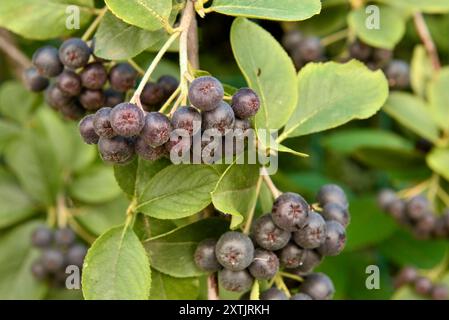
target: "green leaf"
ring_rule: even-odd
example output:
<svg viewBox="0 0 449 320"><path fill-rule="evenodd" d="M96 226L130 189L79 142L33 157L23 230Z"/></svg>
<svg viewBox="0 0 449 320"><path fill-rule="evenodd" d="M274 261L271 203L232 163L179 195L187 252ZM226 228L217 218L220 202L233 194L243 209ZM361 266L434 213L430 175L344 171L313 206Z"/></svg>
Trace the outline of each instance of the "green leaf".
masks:
<svg viewBox="0 0 449 320"><path fill-rule="evenodd" d="M424 101L419 98L408 93L400 92L392 92L390 95L384 109L390 116L415 133L435 143L439 140L439 130L436 123L432 120L432 116L429 110L429 108Z"/></svg>
<svg viewBox="0 0 449 320"><path fill-rule="evenodd" d="M2 179L0 182L0 228L3 228L12 225L29 217L35 213L34 203L30 198L16 183Z"/></svg>
<svg viewBox="0 0 449 320"><path fill-rule="evenodd" d="M0 119L0 152L3 152L3 150L6 146L9 143L17 137L20 136L21 128L20 126L16 124L11 121L8 121L4 119Z"/></svg>
<svg viewBox="0 0 449 320"><path fill-rule="evenodd" d="M449 101L449 93L447 88L449 87L449 67L445 67L436 75L430 83L428 90L429 105L431 114L433 118L438 124L442 129L449 129L449 113L448 109Z"/></svg>
<svg viewBox="0 0 449 320"><path fill-rule="evenodd" d="M193 300L197 299L199 292L199 282L197 278L175 278L164 274L152 269L152 285L150 297L150 300Z"/></svg>
<svg viewBox="0 0 449 320"><path fill-rule="evenodd" d="M366 43L375 47L389 49L393 49L399 42L405 34L405 27L406 23L405 18L401 16L401 12L394 8L387 6L378 6L379 10L379 17L380 23L379 28L368 28L368 26L370 15L366 13L366 7L362 6L360 9L354 10L348 15L348 23L350 27L361 40Z"/></svg>
<svg viewBox="0 0 449 320"><path fill-rule="evenodd" d="M30 271L31 265L39 255L38 251L32 248L30 244L31 235L40 222L33 221L21 225L5 233L0 236L0 299L7 300L34 300L43 298L46 292L46 288L45 284L34 279Z"/></svg>
<svg viewBox="0 0 449 320"><path fill-rule="evenodd" d="M116 16L127 23L147 30L154 31L162 28L168 25L168 19L169 19L172 7L172 0L105 0L108 7L112 12Z"/></svg>
<svg viewBox="0 0 449 320"><path fill-rule="evenodd" d="M427 157L427 163L430 168L435 172L442 176L447 180L449 181L449 150L447 149L434 149Z"/></svg>
<svg viewBox="0 0 449 320"><path fill-rule="evenodd" d="M271 20L298 21L307 19L321 12L321 2L318 0L304 0L300 1L294 0L285 0L281 1L277 0L214 0L210 10L227 15L238 16Z"/></svg>
<svg viewBox="0 0 449 320"><path fill-rule="evenodd" d="M204 209L211 201L211 197L210 193L213 191L218 180L218 175L214 169L209 166L203 165L171 165L157 173L147 184L138 200L137 210L152 217L160 219L177 219L190 216Z"/></svg>
<svg viewBox="0 0 449 320"><path fill-rule="evenodd" d="M298 73L298 87L299 97L296 109L288 122L280 140L290 137L301 136L334 128L354 119L365 119L371 117L381 108L388 96L388 85L384 75L381 71L373 72L360 62L353 60L345 64L339 64L334 62L309 64Z"/></svg>
<svg viewBox="0 0 449 320"><path fill-rule="evenodd" d="M259 282L257 279L254 283L250 292L250 300L259 300L260 294L260 289Z"/></svg>
<svg viewBox="0 0 449 320"><path fill-rule="evenodd" d="M449 12L449 4L448 0L424 0L426 1L420 0L397 0L393 1L389 0L377 0L377 1L386 3L386 4L399 7L401 9L407 9L411 11L421 11L427 13L442 13Z"/></svg>
<svg viewBox="0 0 449 320"><path fill-rule="evenodd" d="M8 81L3 84L0 88L0 114L7 118L11 119L20 123L25 123L29 117L32 110L36 103L37 99L37 95L34 95L28 91L21 83L14 81ZM21 103L18 105L19 98ZM0 10L0 16L1 14L1 8Z"/></svg>
<svg viewBox="0 0 449 320"><path fill-rule="evenodd" d="M230 165L220 178L215 189L212 193L212 202L216 209L224 213L232 215L231 229L235 229L242 223L244 219L255 204L256 198L256 187L259 176L259 165L239 164L234 163Z"/></svg>
<svg viewBox="0 0 449 320"><path fill-rule="evenodd" d="M408 170L409 172L408 176L410 176L410 171L416 172L424 166L424 160L423 155L414 150L397 149L393 149L374 147L363 147L354 152L354 157L365 164L374 168L385 170L402 170L400 171Z"/></svg>
<svg viewBox="0 0 449 320"><path fill-rule="evenodd" d="M427 299L423 296L418 294L413 288L409 286L404 286L406 287L399 288L397 292L393 296L392 300L415 300L413 301L420 300L425 300Z"/></svg>
<svg viewBox="0 0 449 320"><path fill-rule="evenodd" d="M54 38L61 36L66 36L77 31L75 28L71 29L67 27L67 22L73 25L73 15L78 13L72 10L68 10L68 5L77 5L79 9L80 27L84 26L91 18L93 13L91 9L94 7L92 0L42 0L38 1L34 0L2 0L2 4L0 7L0 25L26 38L42 40Z"/></svg>
<svg viewBox="0 0 449 320"><path fill-rule="evenodd" d="M144 246L150 256L152 267L161 272L170 276L183 278L196 277L204 273L196 267L193 257L194 252L199 242L207 238L218 238L220 235L228 230L228 222L222 219L215 218L211 218L198 221L188 225L181 227L159 236L144 242Z"/></svg>
<svg viewBox="0 0 449 320"><path fill-rule="evenodd" d="M426 98L427 86L433 76L433 67L431 62L423 45L417 45L413 52L413 56L411 61L411 65L410 76L411 85L415 93L421 98Z"/></svg>
<svg viewBox="0 0 449 320"><path fill-rule="evenodd" d="M85 299L90 300L144 300L148 299L151 286L151 269L147 255L142 245L132 229L121 226L109 230L98 238L89 250L84 263L83 269L82 286Z"/></svg>
<svg viewBox="0 0 449 320"><path fill-rule="evenodd" d="M296 104L297 98L295 70L294 66L290 58L281 46L269 33L259 26L247 19L239 18L234 21L231 30L231 42L235 58L249 86L256 91L260 98L261 102L261 107L255 118L255 122L256 128L271 129L279 129L287 122Z"/></svg>
<svg viewBox="0 0 449 320"><path fill-rule="evenodd" d="M413 265L418 268L429 269L433 267L443 260L448 246L446 241L442 240L422 240L416 239L409 231L399 231L379 245L380 252L388 258L400 265Z"/></svg>
<svg viewBox="0 0 449 320"><path fill-rule="evenodd" d="M102 203L116 198L121 192L120 188L115 181L112 167L98 165L90 168L78 176L74 178L73 182L70 184L69 189L70 195L77 199L87 203Z"/></svg>
<svg viewBox="0 0 449 320"><path fill-rule="evenodd" d="M102 58L110 60L125 60L134 57L149 48L158 43L166 34L164 30L162 30L151 32L126 23L116 17L112 14L108 12L104 17L95 35L95 39L96 43L95 48L95 55Z"/></svg>

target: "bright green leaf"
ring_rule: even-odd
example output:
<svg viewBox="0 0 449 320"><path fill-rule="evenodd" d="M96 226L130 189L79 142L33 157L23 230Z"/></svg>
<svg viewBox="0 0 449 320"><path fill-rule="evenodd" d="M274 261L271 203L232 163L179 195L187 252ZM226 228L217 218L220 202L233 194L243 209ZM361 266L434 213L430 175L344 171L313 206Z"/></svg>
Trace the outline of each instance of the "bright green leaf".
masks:
<svg viewBox="0 0 449 320"><path fill-rule="evenodd" d="M411 85L415 93L421 98L426 98L427 85L433 76L433 67L426 50L423 45L417 45L413 52L413 56L411 62L410 79Z"/></svg>
<svg viewBox="0 0 449 320"><path fill-rule="evenodd" d="M7 181L2 179L0 182L0 228L4 228L27 218L31 216L35 211L34 203L30 198L18 185L11 181Z"/></svg>
<svg viewBox="0 0 449 320"><path fill-rule="evenodd" d="M428 93L430 111L433 118L439 125L443 129L449 130L449 113L448 109L449 103L449 67L445 67L435 76L429 86Z"/></svg>
<svg viewBox="0 0 449 320"><path fill-rule="evenodd" d="M14 81L8 81L3 84L0 88L0 114L7 118L11 119L20 123L24 123L29 117L33 108L35 105L37 100L37 96L29 92L21 83ZM20 102L18 105L18 100Z"/></svg>
<svg viewBox="0 0 449 320"><path fill-rule="evenodd" d="M449 150L447 149L434 149L427 157L427 162L430 168L435 172L442 176L447 180L449 181Z"/></svg>
<svg viewBox="0 0 449 320"><path fill-rule="evenodd" d="M151 289L150 300L193 300L197 299L198 295L199 286L199 282L197 278L175 278L164 274L152 269L152 287Z"/></svg>

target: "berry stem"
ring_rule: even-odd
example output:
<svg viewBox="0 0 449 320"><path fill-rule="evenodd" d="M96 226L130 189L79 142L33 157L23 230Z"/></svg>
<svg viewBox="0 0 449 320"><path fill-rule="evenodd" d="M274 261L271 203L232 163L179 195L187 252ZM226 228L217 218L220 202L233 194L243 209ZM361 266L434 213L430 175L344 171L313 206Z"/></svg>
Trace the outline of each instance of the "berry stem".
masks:
<svg viewBox="0 0 449 320"><path fill-rule="evenodd" d="M348 28L343 30L339 31L321 39L321 43L323 47L326 47L334 43L344 39L348 36L349 32Z"/></svg>
<svg viewBox="0 0 449 320"><path fill-rule="evenodd" d="M449 194L439 185L437 190L437 194L440 200L448 207L449 207Z"/></svg>
<svg viewBox="0 0 449 320"><path fill-rule="evenodd" d="M96 238L88 232L72 217L71 216L68 220L68 223L73 231L80 237L85 241L90 244L92 244L95 240Z"/></svg>
<svg viewBox="0 0 449 320"><path fill-rule="evenodd" d="M175 40L177 39L181 32L176 32L172 34L163 46L154 59L146 71L143 77L130 102L137 104L139 108L143 109L140 100L140 96L146 84L149 80L152 74L161 60L164 55L170 47Z"/></svg>
<svg viewBox="0 0 449 320"><path fill-rule="evenodd" d="M145 70L144 70L132 59L128 59L128 63L142 76L145 74Z"/></svg>
<svg viewBox="0 0 449 320"><path fill-rule="evenodd" d="M441 68L441 64L436 46L433 40L427 25L423 16L419 11L414 14L414 23L419 36L421 39L432 62L434 70L438 72Z"/></svg>
<svg viewBox="0 0 449 320"><path fill-rule="evenodd" d="M251 207L248 213L245 226L243 230L243 233L247 235L249 234L254 216L255 210L260 192L261 187L263 179L261 175L259 177L256 184L256 188L255 195L251 204Z"/></svg>
<svg viewBox="0 0 449 320"><path fill-rule="evenodd" d="M207 279L207 284L208 300L219 300L218 287L217 277L216 273L213 273L209 275Z"/></svg>
<svg viewBox="0 0 449 320"><path fill-rule="evenodd" d="M104 8L100 9L96 18L85 32L82 37L82 40L86 41L89 40L98 26L108 10L108 8L106 5Z"/></svg>
<svg viewBox="0 0 449 320"><path fill-rule="evenodd" d="M179 85L178 87L160 109L159 112L163 113L168 109L170 105L175 99L179 94L181 90L181 89Z"/></svg>
<svg viewBox="0 0 449 320"><path fill-rule="evenodd" d="M185 8L183 12L181 21L180 26L181 31L179 52L180 76L180 82L182 102L183 104L187 104L188 87L188 83L186 77L188 73L189 62L189 36L191 28L191 25L194 20L195 13L194 6L193 2L189 0L186 4ZM190 38L192 41L192 35Z"/></svg>
<svg viewBox="0 0 449 320"><path fill-rule="evenodd" d="M250 293L250 300L260 300L260 288L259 281L255 279Z"/></svg>
<svg viewBox="0 0 449 320"><path fill-rule="evenodd" d="M350 0L350 1L352 8L357 9L361 8L364 4L364 0Z"/></svg>
<svg viewBox="0 0 449 320"><path fill-rule="evenodd" d="M398 192L398 196L401 198L409 198L417 195L421 193L426 190L429 186L430 182L431 179L428 179L411 188L402 190L403 191Z"/></svg>
<svg viewBox="0 0 449 320"><path fill-rule="evenodd" d="M48 208L47 217L47 224L49 227L53 227L56 225L57 219L57 213L56 208L52 206Z"/></svg>
<svg viewBox="0 0 449 320"><path fill-rule="evenodd" d="M437 194L438 190L440 183L439 185L440 180L439 175L438 175L434 173L431 178L430 181L428 190L427 195L428 199L430 200L434 207L436 206L435 201Z"/></svg>
<svg viewBox="0 0 449 320"><path fill-rule="evenodd" d="M292 274L280 271L278 274L283 277L286 278L292 279L298 281L298 282L302 282L305 280L302 277Z"/></svg>
<svg viewBox="0 0 449 320"><path fill-rule="evenodd" d="M65 200L65 196L64 194L60 194L57 198L57 210L56 208L57 216L57 224L59 228L64 228L67 226L67 222L69 214L67 209L66 206Z"/></svg>
<svg viewBox="0 0 449 320"><path fill-rule="evenodd" d="M31 62L29 58L18 48L9 32L1 28L0 29L0 50L2 51L21 69L19 74L21 74L23 70L31 66Z"/></svg>
<svg viewBox="0 0 449 320"><path fill-rule="evenodd" d="M264 166L261 170L261 174L267 186L275 199L279 197L282 193L275 185L271 178L268 174L265 167Z"/></svg>
<svg viewBox="0 0 449 320"><path fill-rule="evenodd" d="M282 290L287 296L289 299L291 296L291 295L288 289L283 280L282 276L279 273L275 276L274 281L274 282L279 290Z"/></svg>

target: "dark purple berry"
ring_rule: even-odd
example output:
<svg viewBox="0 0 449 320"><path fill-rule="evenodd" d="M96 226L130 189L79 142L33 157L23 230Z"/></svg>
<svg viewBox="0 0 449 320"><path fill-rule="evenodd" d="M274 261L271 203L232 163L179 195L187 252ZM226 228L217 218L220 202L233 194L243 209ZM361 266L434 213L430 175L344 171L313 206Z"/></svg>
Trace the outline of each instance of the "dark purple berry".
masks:
<svg viewBox="0 0 449 320"><path fill-rule="evenodd" d="M97 144L99 139L99 137L94 128L94 122L95 116L93 115L88 115L82 119L79 124L79 132L85 143L90 144Z"/></svg>
<svg viewBox="0 0 449 320"><path fill-rule="evenodd" d="M112 89L108 89L104 91L105 99L105 106L111 108L112 108L119 104L124 102L125 100L125 94L123 93L118 92Z"/></svg>
<svg viewBox="0 0 449 320"><path fill-rule="evenodd" d="M38 72L36 68L32 67L26 69L23 74L23 78L26 86L30 91L35 92L41 92L45 90L49 85L49 80L43 76L41 76Z"/></svg>
<svg viewBox="0 0 449 320"><path fill-rule="evenodd" d="M110 70L109 79L111 86L115 91L122 92L126 92L131 89L135 86L138 74L137 73L132 66L127 63L119 63Z"/></svg>
<svg viewBox="0 0 449 320"><path fill-rule="evenodd" d="M265 291L260 294L260 300L288 300L288 298L284 292L274 287Z"/></svg>
<svg viewBox="0 0 449 320"><path fill-rule="evenodd" d="M420 276L415 280L414 285L414 287L416 292L421 295L428 295L431 293L433 286L433 285L430 279L427 278L422 276Z"/></svg>
<svg viewBox="0 0 449 320"><path fill-rule="evenodd" d="M379 206L382 210L386 211L389 206L395 201L398 199L396 192L390 189L384 189L380 191L377 198L377 202Z"/></svg>
<svg viewBox="0 0 449 320"><path fill-rule="evenodd" d="M59 270L63 267L65 261L63 253L61 251L53 249L47 249L43 252L42 257L42 263L46 270L50 272L55 272Z"/></svg>
<svg viewBox="0 0 449 320"><path fill-rule="evenodd" d="M282 40L282 43L284 47L285 47L287 51L292 51L299 46L302 40L303 40L303 36L301 32L298 30L291 30L285 34Z"/></svg>
<svg viewBox="0 0 449 320"><path fill-rule="evenodd" d="M406 215L406 205L404 201L398 198L399 199L394 200L386 207L386 211L397 221L402 224L404 224L408 222L408 218Z"/></svg>
<svg viewBox="0 0 449 320"><path fill-rule="evenodd" d="M405 62L400 60L392 60L387 66L385 70L385 74L389 82L390 88L400 90L409 88L410 82L410 69L409 65Z"/></svg>
<svg viewBox="0 0 449 320"><path fill-rule="evenodd" d="M186 130L190 136L192 136L201 130L201 116L200 112L196 109L188 106L184 106L177 109L173 114L171 121L173 128L176 129Z"/></svg>
<svg viewBox="0 0 449 320"><path fill-rule="evenodd" d="M321 206L323 206L329 203L335 203L339 204L344 207L348 207L348 203L346 195L342 188L337 185L333 184L329 184L321 187L317 195L317 200Z"/></svg>
<svg viewBox="0 0 449 320"><path fill-rule="evenodd" d="M314 250L304 250L301 259L299 266L295 268L292 272L300 276L302 276L311 272L322 262L323 258L319 253Z"/></svg>
<svg viewBox="0 0 449 320"><path fill-rule="evenodd" d="M167 100L177 89L179 85L179 81L174 77L169 75L164 75L159 78L157 84L163 89L164 95L164 100Z"/></svg>
<svg viewBox="0 0 449 320"><path fill-rule="evenodd" d="M126 137L131 137L139 135L143 128L145 124L145 115L143 111L136 105L131 103L121 103L112 109L110 115L110 119L111 125L115 133L121 136Z"/></svg>
<svg viewBox="0 0 449 320"><path fill-rule="evenodd" d="M152 82L148 82L145 86L140 97L141 102L145 105L151 107L157 107L161 106L164 102L165 97L163 88L157 84Z"/></svg>
<svg viewBox="0 0 449 320"><path fill-rule="evenodd" d="M78 96L81 92L82 88L80 76L74 72L69 70L66 70L58 76L57 80L57 84L60 90L64 92L66 95L71 96Z"/></svg>
<svg viewBox="0 0 449 320"><path fill-rule="evenodd" d="M39 248L45 248L50 246L52 242L53 238L53 234L52 230L45 226L40 226L35 229L33 233L32 232L31 241L33 246Z"/></svg>
<svg viewBox="0 0 449 320"><path fill-rule="evenodd" d="M60 111L64 118L71 120L78 121L84 117L86 113L86 110L82 107L78 101L72 101L70 104L64 105L61 107L59 111Z"/></svg>
<svg viewBox="0 0 449 320"><path fill-rule="evenodd" d="M59 59L58 53L57 49L51 46L44 46L36 51L33 55L32 62L35 67L40 75L46 77L55 77L59 75L64 69L63 65Z"/></svg>
<svg viewBox="0 0 449 320"><path fill-rule="evenodd" d="M79 244L75 244L69 248L66 254L66 261L67 265L73 265L78 266L80 269L83 265L84 260L87 253L87 249L86 246Z"/></svg>
<svg viewBox="0 0 449 320"><path fill-rule="evenodd" d="M430 235L434 229L436 224L436 218L432 213L428 212L422 217L417 221L414 227L418 234L420 234L426 237L430 236Z"/></svg>
<svg viewBox="0 0 449 320"><path fill-rule="evenodd" d="M252 276L257 279L267 280L273 278L279 270L279 260L277 256L273 252L265 250L260 249L256 249L254 253L254 259L248 269Z"/></svg>
<svg viewBox="0 0 449 320"><path fill-rule="evenodd" d="M254 280L251 276L248 271L244 270L238 271L233 271L228 269L224 269L218 272L218 277L219 283L221 287L222 287L226 290L234 292L244 292L249 290L252 286Z"/></svg>
<svg viewBox="0 0 449 320"><path fill-rule="evenodd" d="M209 111L213 110L218 107L221 103L223 99L224 95L224 89L220 81L213 77L209 76L204 76L196 79L192 82L189 91L189 99L191 104L202 111Z"/></svg>
<svg viewBox="0 0 449 320"><path fill-rule="evenodd" d="M74 70L86 66L89 60L90 54L91 54L91 50L87 44L82 39L76 38L72 38L65 41L61 46L59 50L59 57L62 63L67 67Z"/></svg>
<svg viewBox="0 0 449 320"><path fill-rule="evenodd" d="M375 63L382 67L388 63L393 57L393 51L388 49L376 48L373 53L373 59Z"/></svg>
<svg viewBox="0 0 449 320"><path fill-rule="evenodd" d="M255 115L258 111L260 107L260 101L258 96L252 89L246 88L242 88L233 95L232 100L232 107L236 117L242 119L246 119L251 117Z"/></svg>
<svg viewBox="0 0 449 320"><path fill-rule="evenodd" d="M93 126L96 134L101 137L107 138L111 138L115 136L116 136L116 134L112 128L110 121L110 114L112 110L111 108L107 107L103 107L96 112L94 117L93 120Z"/></svg>
<svg viewBox="0 0 449 320"><path fill-rule="evenodd" d="M178 135L177 131L175 130L171 132L170 139L167 143L164 144L165 148L168 153L170 157L175 156L183 158L189 156L190 158L190 153L191 149L192 141L191 137L186 135Z"/></svg>
<svg viewBox="0 0 449 320"><path fill-rule="evenodd" d="M73 230L72 230L68 228L63 228L55 231L54 240L55 240L55 244L62 247L67 247L71 245L75 242L76 236L76 235Z"/></svg>
<svg viewBox="0 0 449 320"><path fill-rule="evenodd" d="M152 147L157 147L161 146L166 143L170 139L170 135L172 130L172 126L170 121L167 116L161 113L157 112L151 112L146 114L143 128L141 131L141 138Z"/></svg>
<svg viewBox="0 0 449 320"><path fill-rule="evenodd" d="M194 259L195 263L202 271L211 272L215 272L221 269L221 266L218 261L216 257L215 252L216 240L212 239L205 239L199 243L195 251L194 255Z"/></svg>
<svg viewBox="0 0 449 320"><path fill-rule="evenodd" d="M303 260L303 255L305 250L292 243L288 243L280 252L279 258L281 263L285 268L290 269L296 268L300 265Z"/></svg>
<svg viewBox="0 0 449 320"><path fill-rule="evenodd" d="M126 138L119 136L108 139L106 138L100 137L98 144L99 151L102 158L104 162L115 164L125 164L129 162L133 159L134 153L134 144Z"/></svg>
<svg viewBox="0 0 449 320"><path fill-rule="evenodd" d="M145 160L151 161L155 161L167 155L167 151L164 145L156 147L151 147L142 137L138 137L136 141L135 146L135 150L137 155L138 155Z"/></svg>
<svg viewBox="0 0 449 320"><path fill-rule="evenodd" d="M294 295L289 299L292 300L312 300L312 299L309 295L302 293L298 293Z"/></svg>
<svg viewBox="0 0 449 320"><path fill-rule="evenodd" d="M254 246L250 238L242 233L230 231L222 235L218 241L216 245L215 251L217 259L222 266L230 270L234 271L238 271L242 270L246 268L252 263L254 255Z"/></svg>
<svg viewBox="0 0 449 320"><path fill-rule="evenodd" d="M346 243L346 233L344 227L339 223L335 221L326 221L326 237L324 242L318 249L319 253L324 256L335 256L339 254L343 250Z"/></svg>
<svg viewBox="0 0 449 320"><path fill-rule="evenodd" d="M350 215L348 209L336 203L329 203L325 205L324 206L321 214L326 221L333 220L337 221L338 222L344 226L345 228L349 225L350 221Z"/></svg>
<svg viewBox="0 0 449 320"><path fill-rule="evenodd" d="M81 104L86 110L91 111L95 111L99 109L104 106L105 101L105 97L103 91L99 90L91 90L87 89L83 91L79 97L79 100Z"/></svg>
<svg viewBox="0 0 449 320"><path fill-rule="evenodd" d="M40 260L36 260L31 266L31 272L34 278L40 281L44 280L46 279L48 275L48 271Z"/></svg>
<svg viewBox="0 0 449 320"><path fill-rule="evenodd" d="M80 75L82 84L85 88L93 90L101 90L106 83L108 79L108 74L106 69L103 64L98 62L93 62L95 63L88 64L83 70Z"/></svg>
<svg viewBox="0 0 449 320"><path fill-rule="evenodd" d="M291 237L291 233L280 228L276 226L272 219L271 214L266 214L257 219L254 224L252 228L252 235L258 245L265 249L269 250L274 251L281 249L286 246L289 241Z"/></svg>
<svg viewBox="0 0 449 320"><path fill-rule="evenodd" d="M399 288L405 285L407 285L413 283L417 279L418 275L418 273L416 269L410 266L402 268L398 275L395 277L394 282L396 288Z"/></svg>
<svg viewBox="0 0 449 320"><path fill-rule="evenodd" d="M373 48L366 44L362 42L357 40L350 45L349 50L351 58L359 60L363 62L368 62L369 58L370 59L373 52Z"/></svg>
<svg viewBox="0 0 449 320"><path fill-rule="evenodd" d="M425 216L429 212L431 208L429 200L423 196L415 196L408 201L406 205L406 212L408 217L413 220L418 220Z"/></svg>
<svg viewBox="0 0 449 320"><path fill-rule="evenodd" d="M310 62L319 61L322 59L324 51L323 47L319 38L315 37L306 37L301 40L299 46L295 49L298 50L298 53L305 62Z"/></svg>
<svg viewBox="0 0 449 320"><path fill-rule="evenodd" d="M308 216L309 212L309 206L307 202L299 194L287 192L279 196L275 201L272 210L272 218L275 224L279 227L287 231L293 232L299 230L304 224Z"/></svg>
<svg viewBox="0 0 449 320"><path fill-rule="evenodd" d="M60 90L58 86L54 84L52 84L46 89L45 94L44 93L46 103L52 108L56 110L60 110L63 106L69 105L73 103L73 98L67 95L61 90Z"/></svg>
<svg viewBox="0 0 449 320"><path fill-rule="evenodd" d="M305 294L309 295L313 300L331 300L335 291L333 283L329 277L322 273L314 273L305 277L304 282L300 286L300 291Z"/></svg>
<svg viewBox="0 0 449 320"><path fill-rule="evenodd" d="M233 111L231 107L227 103L222 101L219 106L212 110L213 111L202 112L202 130L215 130L222 135L223 135L229 130L233 129L235 120L235 116Z"/></svg>
<svg viewBox="0 0 449 320"><path fill-rule="evenodd" d="M234 124L234 131L233 133L236 139L244 139L247 135L248 131L251 127L251 125L248 119L242 119L236 118Z"/></svg>
<svg viewBox="0 0 449 320"><path fill-rule="evenodd" d="M325 242L326 235L326 222L321 215L315 212L311 211L305 221L303 226L297 231L293 234L293 238L296 243L301 247L307 249L313 249L318 247Z"/></svg>

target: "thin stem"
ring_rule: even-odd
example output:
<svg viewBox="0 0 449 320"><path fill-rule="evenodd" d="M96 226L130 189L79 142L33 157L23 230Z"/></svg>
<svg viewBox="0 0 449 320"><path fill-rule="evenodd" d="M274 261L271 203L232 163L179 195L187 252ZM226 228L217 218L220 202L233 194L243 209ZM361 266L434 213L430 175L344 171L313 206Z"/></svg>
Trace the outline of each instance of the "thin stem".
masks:
<svg viewBox="0 0 449 320"><path fill-rule="evenodd" d="M279 272L279 275L285 278L287 278L295 280L299 282L303 282L305 280L302 277L292 274L284 272L280 271L282 272Z"/></svg>
<svg viewBox="0 0 449 320"><path fill-rule="evenodd" d="M256 279L255 279L252 287L250 293L250 300L260 300L260 288L259 281Z"/></svg>
<svg viewBox="0 0 449 320"><path fill-rule="evenodd" d="M31 66L31 62L29 58L17 47L14 41L9 32L5 30L0 28L0 50L2 51L13 61L20 67L21 71Z"/></svg>
<svg viewBox="0 0 449 320"><path fill-rule="evenodd" d="M108 10L107 6L106 6L100 10L97 17L95 19L89 27L85 32L82 37L82 40L86 41L90 39L93 34L100 23L104 16Z"/></svg>
<svg viewBox="0 0 449 320"><path fill-rule="evenodd" d="M164 104L160 109L159 112L163 113L168 109L171 104L179 94L181 90L181 89L178 85L178 87Z"/></svg>
<svg viewBox="0 0 449 320"><path fill-rule="evenodd" d="M67 210L65 200L65 196L64 194L60 194L57 198L57 210L56 208L57 216L57 224L59 228L64 228L67 226L67 222L69 214Z"/></svg>
<svg viewBox="0 0 449 320"><path fill-rule="evenodd" d="M128 63L141 75L143 76L145 74L145 70L144 70L132 59L128 59Z"/></svg>
<svg viewBox="0 0 449 320"><path fill-rule="evenodd" d="M417 32L421 39L432 62L433 67L435 71L439 71L441 68L441 63L439 57L438 52L429 30L422 13L416 12L414 15L414 22Z"/></svg>
<svg viewBox="0 0 449 320"><path fill-rule="evenodd" d="M263 167L262 170L262 175L264 180L272 194L275 199L279 197L282 193L275 185L272 180L270 176L268 174L265 167Z"/></svg>
<svg viewBox="0 0 449 320"><path fill-rule="evenodd" d="M255 196L251 205L243 232L243 233L248 235L250 231L252 223L254 217L255 209L257 204L257 200L259 196L260 191L262 182L263 180L262 176L259 176L258 180L257 180Z"/></svg>
<svg viewBox="0 0 449 320"><path fill-rule="evenodd" d="M140 101L140 96L146 84L159 63L164 55L173 43L178 37L180 33L176 32L170 36L170 37L163 46L154 59L151 64L148 68L143 77L130 102L136 104L139 108L143 109L142 105Z"/></svg>
<svg viewBox="0 0 449 320"><path fill-rule="evenodd" d="M277 274L274 281L279 290L285 291L284 292L287 296L289 299L291 296L291 295L288 289L283 280L282 276L279 274Z"/></svg>
<svg viewBox="0 0 449 320"><path fill-rule="evenodd" d="M191 67L197 70L198 69L200 68L199 51L198 30L198 26L196 16L193 12L192 19L189 29L188 30L188 41L187 45L188 57ZM196 3L200 3L202 1L196 1Z"/></svg>
<svg viewBox="0 0 449 320"><path fill-rule="evenodd" d="M428 179L411 188L402 190L401 192L398 192L398 196L401 198L409 198L420 194L426 190L429 186L431 179Z"/></svg>
<svg viewBox="0 0 449 320"><path fill-rule="evenodd" d="M55 207L50 207L49 209L48 207L47 218L47 224L49 227L53 227L56 225L57 221L57 211Z"/></svg>
<svg viewBox="0 0 449 320"><path fill-rule="evenodd" d="M348 29L344 29L321 39L321 45L325 47L330 45L334 43L344 39L348 36L349 32L349 30Z"/></svg>
<svg viewBox="0 0 449 320"><path fill-rule="evenodd" d="M188 103L187 102L188 84L187 82L186 75L188 73L189 59L189 35L191 27L192 22L195 15L194 5L192 1L187 1L185 9L184 9L180 25L181 31L179 51L180 77L181 84L180 82L182 102L184 104Z"/></svg>
<svg viewBox="0 0 449 320"><path fill-rule="evenodd" d="M207 281L208 300L219 300L218 288L218 284L217 277L216 273L213 273L208 276Z"/></svg>
<svg viewBox="0 0 449 320"><path fill-rule="evenodd" d="M85 230L74 218L70 217L68 220L68 223L73 231L85 241L91 244L95 241L96 238Z"/></svg>
<svg viewBox="0 0 449 320"><path fill-rule="evenodd" d="M437 193L438 196L443 203L448 207L449 207L449 194L440 186L438 186Z"/></svg>
<svg viewBox="0 0 449 320"><path fill-rule="evenodd" d="M435 206L436 206L435 200L437 195L440 180L439 175L435 174L433 174L429 184L428 193L427 191L427 196L431 203Z"/></svg>
<svg viewBox="0 0 449 320"><path fill-rule="evenodd" d="M184 100L185 99L182 92L182 91L180 86L180 91L181 93L176 101L173 106L169 114L169 117L171 117L174 113Z"/></svg>
<svg viewBox="0 0 449 320"><path fill-rule="evenodd" d="M364 3L364 0L350 0L351 5L354 9L358 9L362 7Z"/></svg>

